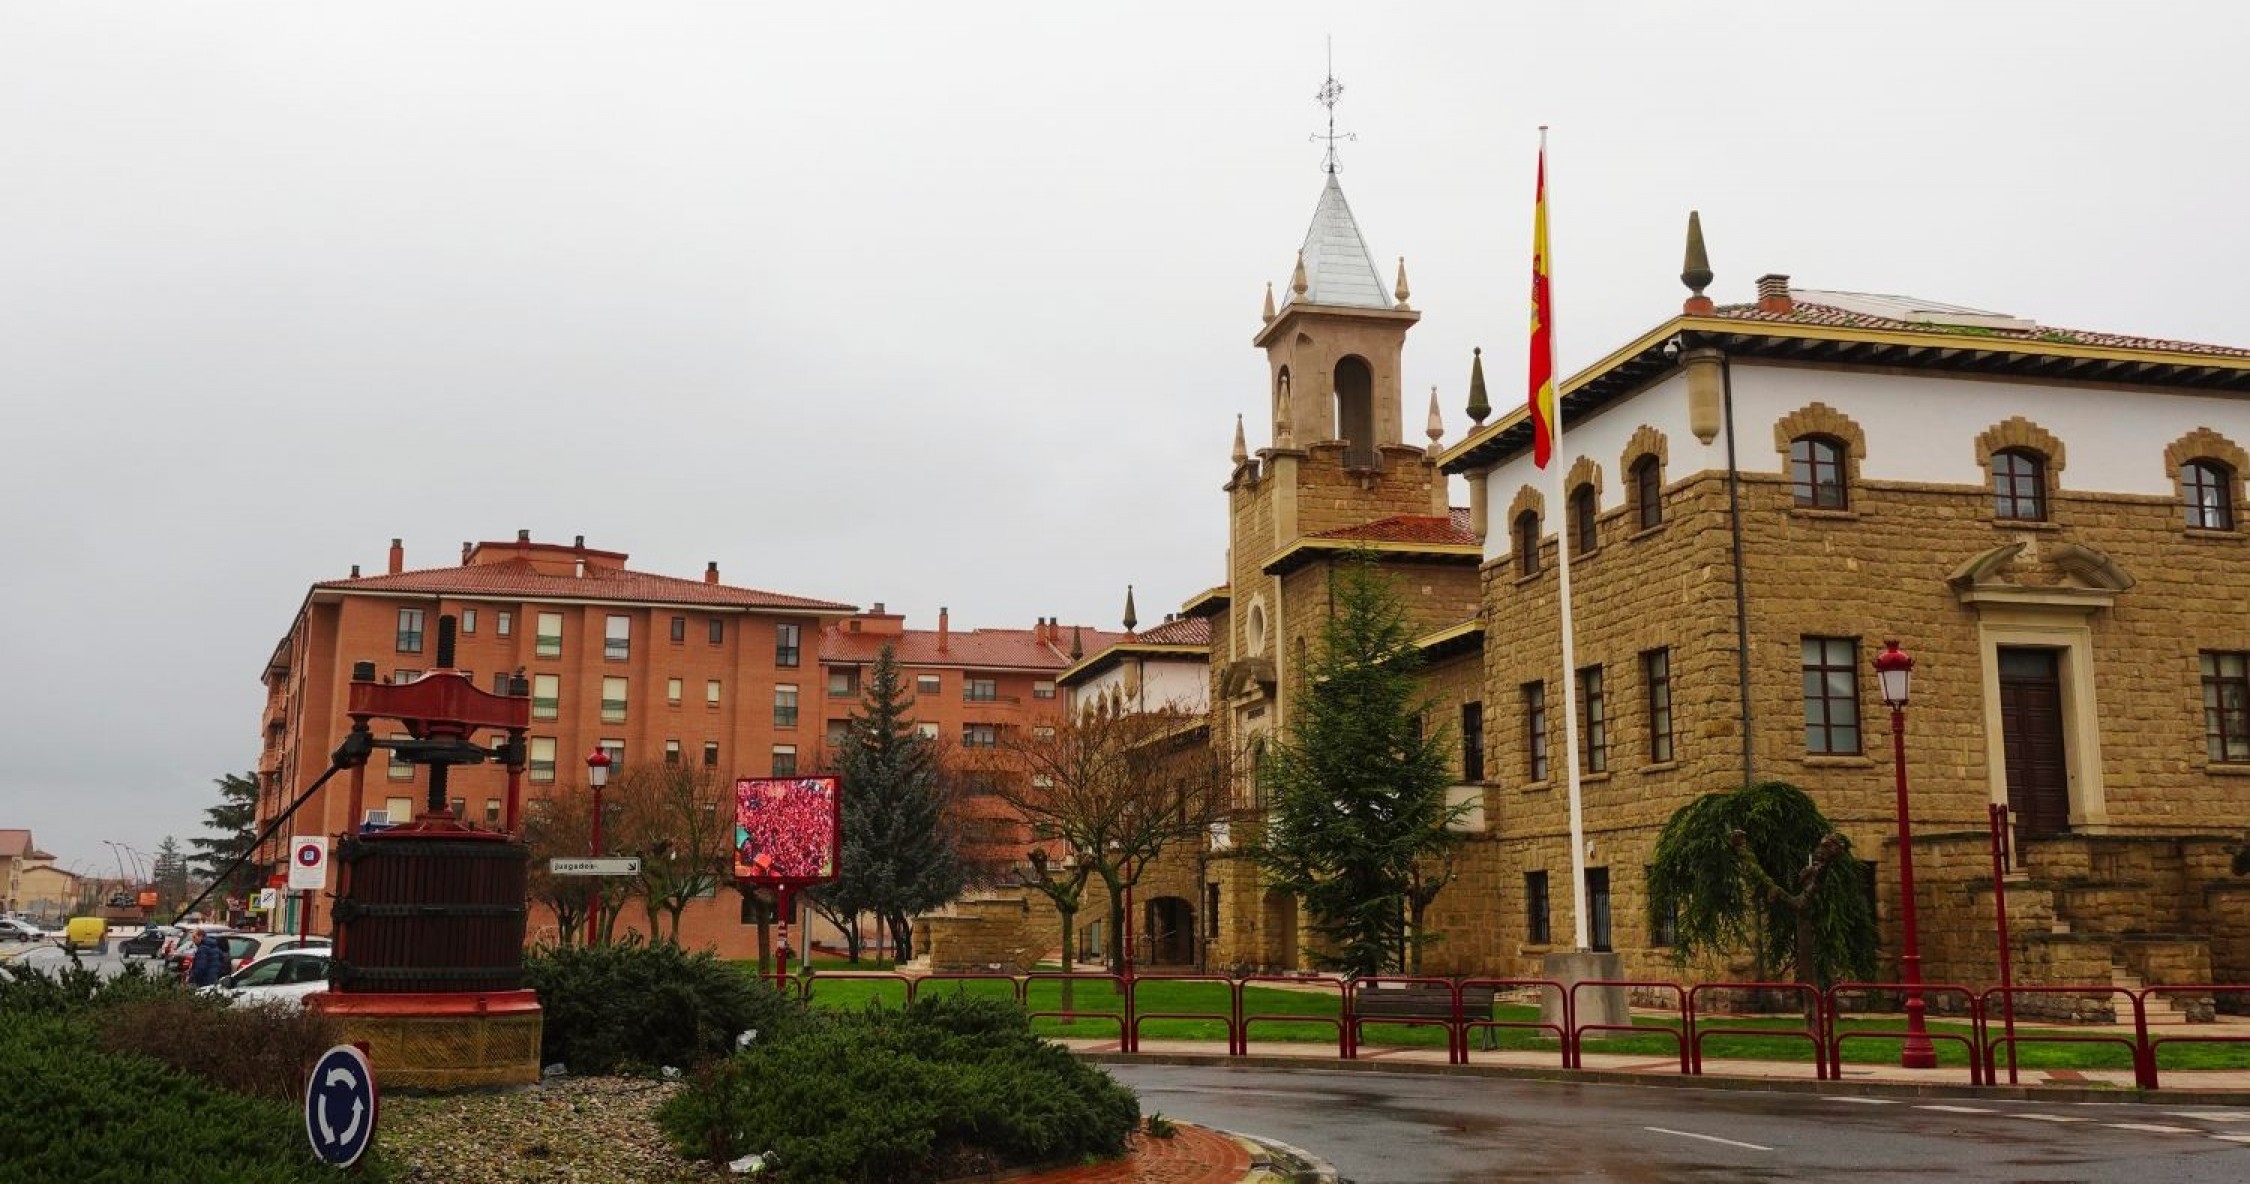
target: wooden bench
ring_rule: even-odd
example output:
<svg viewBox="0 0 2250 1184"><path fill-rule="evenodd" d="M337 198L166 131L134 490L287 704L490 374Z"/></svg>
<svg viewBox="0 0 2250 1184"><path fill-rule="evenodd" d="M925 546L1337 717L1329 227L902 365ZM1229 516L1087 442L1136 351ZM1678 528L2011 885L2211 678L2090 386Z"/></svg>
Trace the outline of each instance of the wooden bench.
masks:
<svg viewBox="0 0 2250 1184"><path fill-rule="evenodd" d="M1444 1021L1453 1019L1452 991L1448 988L1425 984L1404 984L1395 986L1370 986L1356 991L1353 998L1354 1013L1357 1018ZM1478 986L1461 989L1461 1014L1464 1021L1492 1019L1498 990L1494 987ZM1496 1028L1479 1028L1480 1048L1489 1051L1497 1047Z"/></svg>

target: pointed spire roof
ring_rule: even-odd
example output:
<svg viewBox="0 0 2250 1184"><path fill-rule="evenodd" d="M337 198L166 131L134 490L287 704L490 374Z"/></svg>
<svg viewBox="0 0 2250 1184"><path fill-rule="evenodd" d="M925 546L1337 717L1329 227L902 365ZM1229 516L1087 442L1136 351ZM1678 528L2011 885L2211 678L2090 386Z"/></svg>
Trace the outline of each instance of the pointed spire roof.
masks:
<svg viewBox="0 0 2250 1184"><path fill-rule="evenodd" d="M1391 309L1394 303L1359 229L1335 173L1328 174L1299 258L1306 285L1302 291L1293 290L1288 302L1335 306Z"/></svg>
<svg viewBox="0 0 2250 1184"><path fill-rule="evenodd" d="M1134 600L1133 586L1129 583L1126 597L1123 618L1123 622L1126 633L1130 636L1134 633L1138 623Z"/></svg>

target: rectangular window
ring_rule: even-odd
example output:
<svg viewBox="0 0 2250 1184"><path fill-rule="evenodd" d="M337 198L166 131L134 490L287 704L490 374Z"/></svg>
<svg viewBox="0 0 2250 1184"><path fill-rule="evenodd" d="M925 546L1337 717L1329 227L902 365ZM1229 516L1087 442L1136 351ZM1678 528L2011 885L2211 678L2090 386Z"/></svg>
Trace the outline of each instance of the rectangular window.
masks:
<svg viewBox="0 0 2250 1184"><path fill-rule="evenodd" d="M1038 725L1031 728L1031 735L1033 740L1041 742L1051 742L1055 739L1056 733L1055 727L1048 725Z"/></svg>
<svg viewBox="0 0 2250 1184"><path fill-rule="evenodd" d="M1607 719L1603 672L1600 666L1582 668L1579 673L1583 737L1584 743L1582 757L1583 771L1589 773L1607 772Z"/></svg>
<svg viewBox="0 0 2250 1184"><path fill-rule="evenodd" d="M559 717L559 675L542 673L533 675L532 715L533 719L552 720Z"/></svg>
<svg viewBox="0 0 2250 1184"><path fill-rule="evenodd" d="M837 667L830 669L828 677L828 695L842 697L856 696L858 689L858 673L856 667Z"/></svg>
<svg viewBox="0 0 2250 1184"><path fill-rule="evenodd" d="M1543 682L1533 682L1522 685L1526 734L1527 776L1532 782L1543 782L1549 778L1547 710Z"/></svg>
<svg viewBox="0 0 2250 1184"><path fill-rule="evenodd" d="M828 719L825 726L825 742L832 747L841 746L849 735L850 725L849 719Z"/></svg>
<svg viewBox="0 0 2250 1184"><path fill-rule="evenodd" d="M493 679L492 694L499 696L509 696L512 692L510 676L506 671L494 673Z"/></svg>
<svg viewBox="0 0 2250 1184"><path fill-rule="evenodd" d="M1056 696L1056 684L1051 680L1040 680L1033 683L1032 696L1035 700L1053 700Z"/></svg>
<svg viewBox="0 0 2250 1184"><path fill-rule="evenodd" d="M1220 914L1221 886L1217 883L1206 883L1206 925L1205 934L1207 938L1215 939L1220 937Z"/></svg>
<svg viewBox="0 0 2250 1184"><path fill-rule="evenodd" d="M406 797L391 797L386 799L385 810L386 819L392 826L411 821L414 809L413 799Z"/></svg>
<svg viewBox="0 0 2250 1184"><path fill-rule="evenodd" d="M725 636L725 623L723 618L714 617L709 619L707 627L709 645L723 645Z"/></svg>
<svg viewBox="0 0 2250 1184"><path fill-rule="evenodd" d="M1664 763L1674 760L1672 697L1668 649L1659 648L1642 653L1642 663L1647 695L1649 763Z"/></svg>
<svg viewBox="0 0 2250 1184"><path fill-rule="evenodd" d="M539 612L536 617L535 646L535 657L560 657L562 653L562 613Z"/></svg>
<svg viewBox="0 0 2250 1184"><path fill-rule="evenodd" d="M1532 945L1550 945L1550 916L1547 873L1543 870L1526 872L1524 876L1524 897L1526 913L1526 942Z"/></svg>
<svg viewBox="0 0 2250 1184"><path fill-rule="evenodd" d="M2250 653L2206 651L2200 654L2208 761L2221 763L2250 763Z"/></svg>
<svg viewBox="0 0 2250 1184"><path fill-rule="evenodd" d="M665 753L664 760L667 765L676 765L680 763L682 752L681 742L677 739L666 739L665 744Z"/></svg>
<svg viewBox="0 0 2250 1184"><path fill-rule="evenodd" d="M938 675L917 675L916 684L917 695L936 695L942 693L942 678Z"/></svg>
<svg viewBox="0 0 2250 1184"><path fill-rule="evenodd" d="M627 678L611 676L602 678L601 718L604 723L620 723L625 721L628 709L628 682Z"/></svg>
<svg viewBox="0 0 2250 1184"><path fill-rule="evenodd" d="M771 750L772 768L772 775L776 777L788 777L795 776L797 772L797 753L794 745L774 745Z"/></svg>
<svg viewBox="0 0 2250 1184"><path fill-rule="evenodd" d="M497 636L506 637L512 635L513 615L511 611L496 611L495 631Z"/></svg>
<svg viewBox="0 0 2250 1184"><path fill-rule="evenodd" d="M501 800L496 798L486 798L484 804L484 822L488 825L499 825L502 821Z"/></svg>
<svg viewBox="0 0 2250 1184"><path fill-rule="evenodd" d="M630 653L630 634L631 618L626 615L611 614L606 617L604 652L605 660L626 660Z"/></svg>
<svg viewBox="0 0 2250 1184"><path fill-rule="evenodd" d="M1593 951L1607 952L1613 949L1608 870L1605 866L1585 868L1588 933L1588 944Z"/></svg>
<svg viewBox="0 0 2250 1184"><path fill-rule="evenodd" d="M1658 909L1653 892L1649 896L1649 944L1653 947L1670 947L1675 945L1677 940L1677 910L1675 901L1672 908ZM1650 883L1654 869L1644 868L1644 884Z"/></svg>
<svg viewBox="0 0 2250 1184"><path fill-rule="evenodd" d="M390 681L392 685L404 685L415 681L421 677L421 671L407 668L398 668L393 671Z"/></svg>
<svg viewBox="0 0 2250 1184"><path fill-rule="evenodd" d="M1855 639L1807 637L1802 639L1802 675L1807 753L1856 755L1861 752Z"/></svg>
<svg viewBox="0 0 2250 1184"><path fill-rule="evenodd" d="M555 738L534 736L529 739L529 780L535 783L553 783L556 779L556 751L557 742Z"/></svg>
<svg viewBox="0 0 2250 1184"><path fill-rule="evenodd" d="M399 609L397 615L396 640L396 651L403 653L420 653L423 646L425 612L421 609Z"/></svg>
<svg viewBox="0 0 2250 1184"><path fill-rule="evenodd" d="M963 727L962 744L964 748L979 748L988 749L997 747L997 726L988 724L965 724Z"/></svg>
<svg viewBox="0 0 2250 1184"><path fill-rule="evenodd" d="M668 704L676 706L681 703L683 694L683 680L679 678L668 678L666 685L666 696Z"/></svg>
<svg viewBox="0 0 2250 1184"><path fill-rule="evenodd" d="M1480 784L1484 777L1484 735L1482 705L1480 701L1463 703L1461 708L1462 782L1466 784Z"/></svg>
<svg viewBox="0 0 2250 1184"><path fill-rule="evenodd" d="M721 704L721 681L715 679L706 681L706 707L715 708Z"/></svg>
<svg viewBox="0 0 2250 1184"><path fill-rule="evenodd" d="M683 643L686 635L686 618L681 615L675 615L670 618L669 641L676 643Z"/></svg>
<svg viewBox="0 0 2250 1184"><path fill-rule="evenodd" d="M448 804L450 813L456 821L465 820L466 802L461 798L450 798Z"/></svg>
<svg viewBox="0 0 2250 1184"><path fill-rule="evenodd" d="M625 762L625 742L621 739L605 738L598 741L597 747L609 757L613 774L623 770Z"/></svg>
<svg viewBox="0 0 2250 1184"><path fill-rule="evenodd" d="M465 635L475 634L478 614L476 609L470 608L464 608L460 615L461 632Z"/></svg>
<svg viewBox="0 0 2250 1184"><path fill-rule="evenodd" d="M964 679L964 700L974 702L990 702L998 699L996 680L989 678L972 678Z"/></svg>
<svg viewBox="0 0 2250 1184"><path fill-rule="evenodd" d="M719 763L719 746L717 742L705 742L703 749L703 765L708 768L716 768Z"/></svg>
<svg viewBox="0 0 2250 1184"><path fill-rule="evenodd" d="M933 722L921 722L916 725L917 735L925 739L936 740L940 735L939 725Z"/></svg>
<svg viewBox="0 0 2250 1184"><path fill-rule="evenodd" d="M415 766L404 757L402 753L395 749L388 749L387 777L392 780L411 780L415 774ZM404 740L408 738L404 733L392 735L393 740Z"/></svg>
<svg viewBox="0 0 2250 1184"><path fill-rule="evenodd" d="M794 668L799 665L800 649L800 625L785 623L776 626L776 665L785 668Z"/></svg>
<svg viewBox="0 0 2250 1184"><path fill-rule="evenodd" d="M796 726L798 713L798 688L794 685L782 684L775 687L773 718L774 726L792 728Z"/></svg>

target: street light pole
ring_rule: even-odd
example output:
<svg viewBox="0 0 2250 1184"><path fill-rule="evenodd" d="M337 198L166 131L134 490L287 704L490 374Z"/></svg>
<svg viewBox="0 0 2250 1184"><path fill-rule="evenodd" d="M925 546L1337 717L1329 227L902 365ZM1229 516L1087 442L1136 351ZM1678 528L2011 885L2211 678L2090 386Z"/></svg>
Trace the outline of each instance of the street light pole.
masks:
<svg viewBox="0 0 2250 1184"><path fill-rule="evenodd" d="M1897 640L1887 639L1884 651L1872 661L1881 685L1883 698L1891 713L1902 907L1902 935L1901 972L1906 991L1907 1036L1902 1048L1901 1063L1902 1068L1935 1068L1937 1059L1925 1025L1926 1002L1923 998L1913 873L1913 857L1905 742L1905 709L1908 703L1913 659L1900 650Z"/></svg>
<svg viewBox="0 0 2250 1184"><path fill-rule="evenodd" d="M586 759L588 778L593 797L593 809L591 829L591 853L594 858L601 858L603 850L603 791L613 761L605 750L597 746ZM591 948L597 941L600 910L600 877L589 877L589 889L586 945Z"/></svg>

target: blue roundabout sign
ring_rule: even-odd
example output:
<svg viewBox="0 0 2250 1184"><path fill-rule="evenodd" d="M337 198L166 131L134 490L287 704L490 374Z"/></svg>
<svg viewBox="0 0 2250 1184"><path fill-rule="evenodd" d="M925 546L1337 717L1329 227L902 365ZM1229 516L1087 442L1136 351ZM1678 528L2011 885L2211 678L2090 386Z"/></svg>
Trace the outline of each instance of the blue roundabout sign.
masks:
<svg viewBox="0 0 2250 1184"><path fill-rule="evenodd" d="M314 1152L324 1163L347 1168L360 1160L371 1144L377 1116L377 1096L372 1066L363 1052L353 1045L340 1045L327 1051L314 1066L305 1094L305 1127Z"/></svg>

